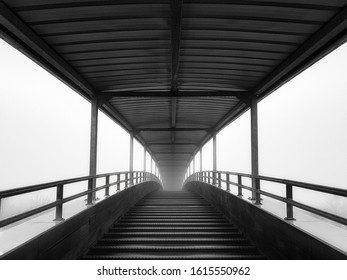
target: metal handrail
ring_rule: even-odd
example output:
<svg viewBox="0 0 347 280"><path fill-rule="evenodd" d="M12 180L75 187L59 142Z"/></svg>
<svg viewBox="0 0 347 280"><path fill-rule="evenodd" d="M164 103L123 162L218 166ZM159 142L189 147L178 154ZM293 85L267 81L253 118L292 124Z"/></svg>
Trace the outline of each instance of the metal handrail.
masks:
<svg viewBox="0 0 347 280"><path fill-rule="evenodd" d="M0 220L0 228L41 213L55 207L56 209L55 221L63 221L63 204L81 197L87 195L87 205L93 205L95 201L95 196L96 192L105 189L105 197L109 197L109 188L116 185L117 187L116 192L121 191L120 186L121 183L125 183L124 189L143 182L150 181L161 183L158 177L151 173L142 171L133 171L131 172L118 172L101 174L93 176L87 176L52 182L19 188L0 191L0 212L1 210L1 200L5 198L13 197L18 195L30 193L51 188L56 188L56 200L50 203L8 218ZM88 190L79 193L65 198L63 196L66 185L79 182L84 182L88 181ZM100 178L105 178L105 184L95 188L95 181ZM116 181L110 182L110 176L117 176ZM121 179L121 175L124 175L124 179Z"/></svg>
<svg viewBox="0 0 347 280"><path fill-rule="evenodd" d="M261 205L261 195L263 195L282 202L286 203L286 215L285 220L295 220L293 213L293 206L344 225L347 225L347 219L299 202L294 200L293 199L293 187L312 190L322 193L336 195L340 197L347 197L347 190L325 186L284 179L270 177L264 176L233 172L223 171L213 171L209 170L195 173L191 175L186 179L185 184L191 181L196 181L203 182L222 189L221 182L226 183L226 191L230 193L230 185L238 187L238 196L242 196L242 190L245 189L252 192L252 198L256 205ZM286 196L284 197L261 190L261 181L265 181L275 183L279 183L285 185L286 189ZM251 187L242 184L242 178L248 178L254 180ZM230 181L230 175L237 176L237 182ZM225 175L225 179L221 179L223 174Z"/></svg>

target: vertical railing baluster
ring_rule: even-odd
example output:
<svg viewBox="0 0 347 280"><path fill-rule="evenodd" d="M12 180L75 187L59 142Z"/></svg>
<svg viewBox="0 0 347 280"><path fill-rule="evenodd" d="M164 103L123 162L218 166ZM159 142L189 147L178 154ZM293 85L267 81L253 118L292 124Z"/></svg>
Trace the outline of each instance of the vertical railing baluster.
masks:
<svg viewBox="0 0 347 280"><path fill-rule="evenodd" d="M257 178L255 180L255 199L256 197L255 204L257 205L261 205L261 194L257 191L260 191L260 180L261 179Z"/></svg>
<svg viewBox="0 0 347 280"><path fill-rule="evenodd" d="M106 175L105 180L105 186L106 184L105 193L105 197L109 197L110 196L109 193L110 176L108 175Z"/></svg>
<svg viewBox="0 0 347 280"><path fill-rule="evenodd" d="M124 188L127 188L128 186L128 175L131 175L129 173L125 173L125 184Z"/></svg>
<svg viewBox="0 0 347 280"><path fill-rule="evenodd" d="M63 190L64 186L65 185L61 184L57 186L56 199L57 202L61 202L56 206L56 219L55 217L54 221L63 221L63 206L62 202L63 198Z"/></svg>
<svg viewBox="0 0 347 280"><path fill-rule="evenodd" d="M222 173L218 172L218 187L221 188L221 174Z"/></svg>
<svg viewBox="0 0 347 280"><path fill-rule="evenodd" d="M230 192L230 175L228 172L226 175L226 182L227 180L226 187L226 191L229 192Z"/></svg>
<svg viewBox="0 0 347 280"><path fill-rule="evenodd" d="M127 179L126 183L127 181L126 186L129 187L127 186L134 184L132 183L133 177L133 172L130 172L126 174L126 181ZM129 177L129 182L128 180Z"/></svg>
<svg viewBox="0 0 347 280"><path fill-rule="evenodd" d="M290 184L286 184L286 204L287 218L286 216L285 220L295 220L293 216L293 205L287 203L293 200L293 186Z"/></svg>
<svg viewBox="0 0 347 280"><path fill-rule="evenodd" d="M93 203L93 192L89 192L91 193L88 193L87 198L87 205L92 205ZM95 179L91 178L89 179L88 180L88 191L92 191L93 189L93 180Z"/></svg>
<svg viewBox="0 0 347 280"><path fill-rule="evenodd" d="M117 191L116 189L117 192L120 191L120 183L121 179L120 178L121 174L119 172L117 175Z"/></svg>
<svg viewBox="0 0 347 280"><path fill-rule="evenodd" d="M242 177L241 175L237 175L238 179L238 196L241 197L243 196L242 191L242 186L241 188L242 182Z"/></svg>

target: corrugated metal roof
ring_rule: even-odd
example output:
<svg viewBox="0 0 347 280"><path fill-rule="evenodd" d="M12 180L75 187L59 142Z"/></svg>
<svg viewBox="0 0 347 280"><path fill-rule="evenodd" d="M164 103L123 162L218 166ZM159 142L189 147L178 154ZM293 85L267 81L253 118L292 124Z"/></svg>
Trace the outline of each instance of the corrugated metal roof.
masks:
<svg viewBox="0 0 347 280"><path fill-rule="evenodd" d="M252 0L235 1L219 0L173 0L159 1L121 0L115 1L45 0L5 0L0 3L0 28L2 36L18 45L28 54L87 98L98 95L102 101L102 109L127 129L132 131L156 159L166 182L175 182L174 178L183 177L183 172L194 154L213 134L248 109L250 96L262 98L315 60L334 44L341 42L346 34L347 18L346 8L347 0L284 0L280 1Z"/></svg>

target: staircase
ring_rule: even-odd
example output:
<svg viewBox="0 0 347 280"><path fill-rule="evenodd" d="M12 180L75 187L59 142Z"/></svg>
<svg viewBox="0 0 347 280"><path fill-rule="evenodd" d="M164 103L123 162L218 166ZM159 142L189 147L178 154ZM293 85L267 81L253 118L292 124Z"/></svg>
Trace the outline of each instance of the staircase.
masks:
<svg viewBox="0 0 347 280"><path fill-rule="evenodd" d="M264 258L252 244L244 237L242 233L219 212L215 208L202 198L192 193L184 191L160 191L149 194L133 207L104 234L103 238L99 240L95 246L90 249L84 259L260 259Z"/></svg>

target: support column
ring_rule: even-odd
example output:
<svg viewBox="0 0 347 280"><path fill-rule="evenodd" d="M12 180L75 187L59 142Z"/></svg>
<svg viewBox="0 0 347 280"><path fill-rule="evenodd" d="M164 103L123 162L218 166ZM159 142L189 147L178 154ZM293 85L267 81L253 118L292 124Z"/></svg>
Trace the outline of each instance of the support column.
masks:
<svg viewBox="0 0 347 280"><path fill-rule="evenodd" d="M256 97L252 97L251 102L251 161L252 175L258 176L259 174L259 169L258 148L258 124L257 103L257 99ZM253 178L252 181L252 187L255 191L260 189L260 184L259 179ZM256 194L255 192L252 192L252 196L251 199L255 201L256 204L261 204L260 201L260 194Z"/></svg>
<svg viewBox="0 0 347 280"><path fill-rule="evenodd" d="M200 171L202 171L202 148L200 148Z"/></svg>
<svg viewBox="0 0 347 280"><path fill-rule="evenodd" d="M216 136L216 132L214 132L213 135L213 184L216 184L216 179L217 163L217 149Z"/></svg>
<svg viewBox="0 0 347 280"><path fill-rule="evenodd" d="M195 155L193 158L193 173L195 173Z"/></svg>
<svg viewBox="0 0 347 280"><path fill-rule="evenodd" d="M146 149L144 146L144 172L146 172L146 158L147 152L146 154Z"/></svg>
<svg viewBox="0 0 347 280"><path fill-rule="evenodd" d="M92 100L91 101L91 123L90 144L90 156L89 175L91 176L95 176L97 171L97 145L98 123L98 100L97 96L93 96ZM96 199L96 194L95 192L93 193L88 195L87 202L87 204L92 204ZM90 179L88 185L88 190L90 190L95 189L96 185L96 179Z"/></svg>
<svg viewBox="0 0 347 280"><path fill-rule="evenodd" d="M151 158L150 172L153 173L153 159Z"/></svg>
<svg viewBox="0 0 347 280"><path fill-rule="evenodd" d="M130 150L129 167L129 172L133 172L133 161L134 155L133 157L134 141L134 137L133 133L130 133ZM133 185L133 175L134 174L130 173L130 185Z"/></svg>

